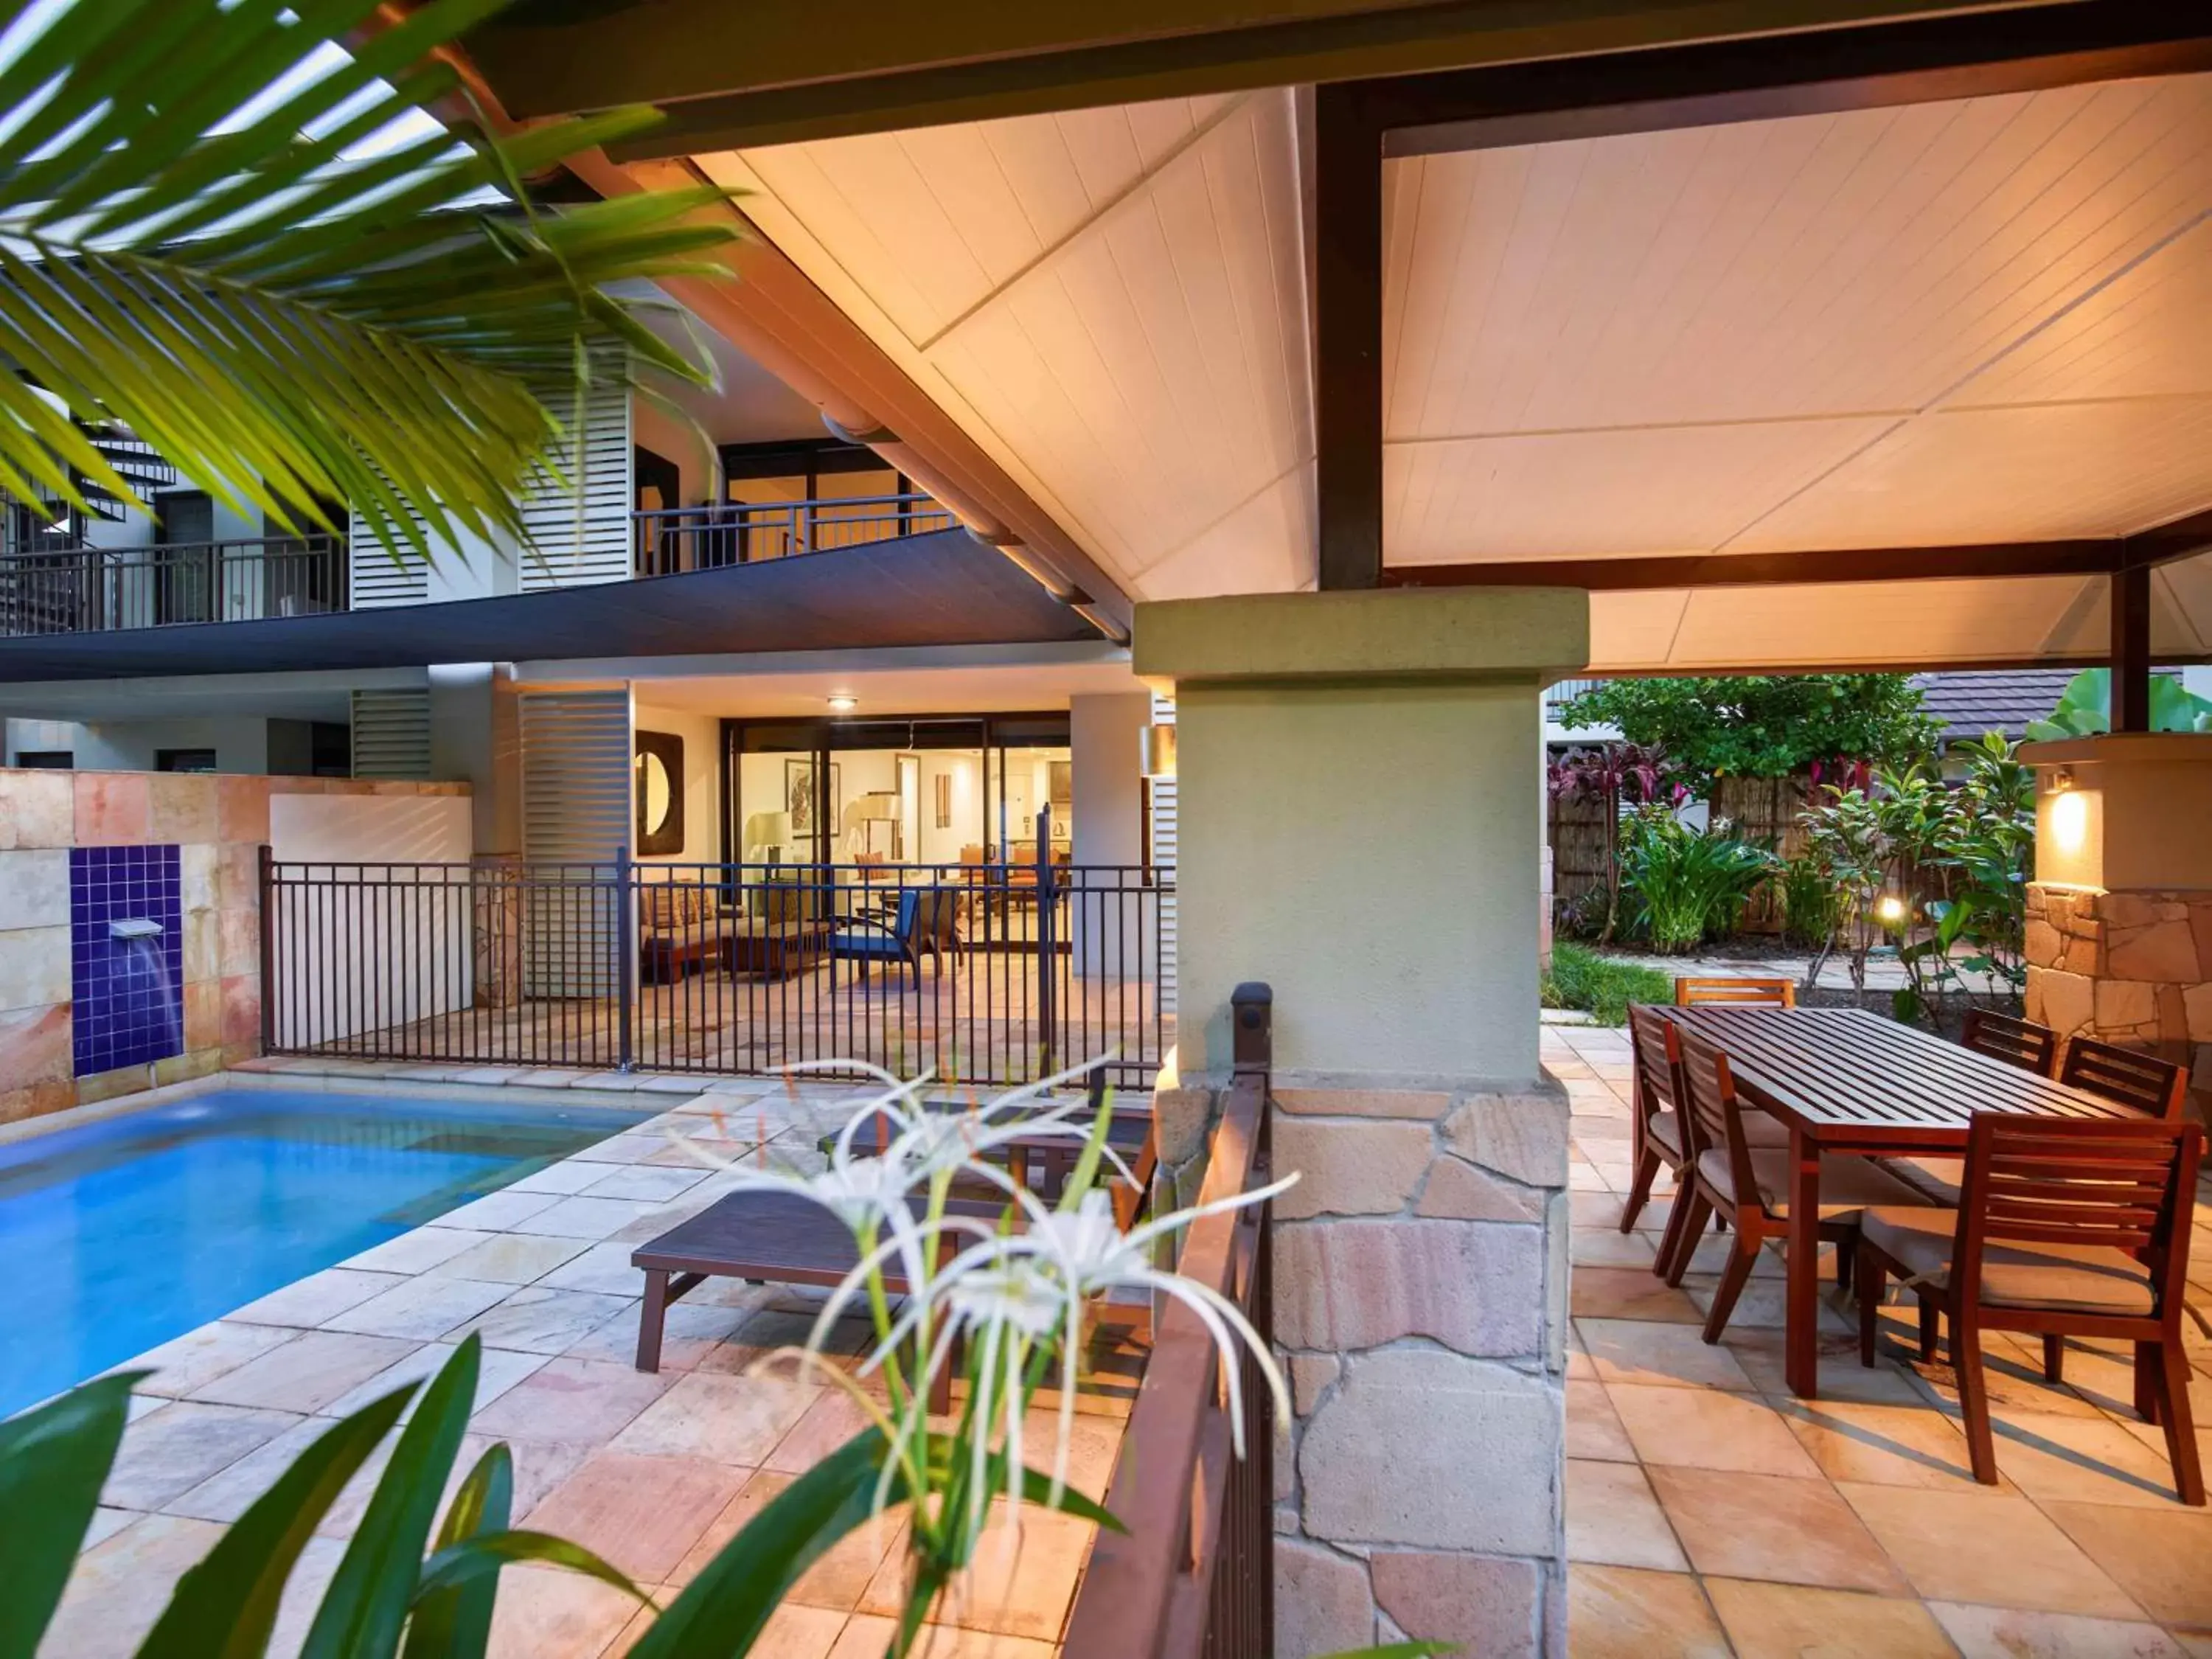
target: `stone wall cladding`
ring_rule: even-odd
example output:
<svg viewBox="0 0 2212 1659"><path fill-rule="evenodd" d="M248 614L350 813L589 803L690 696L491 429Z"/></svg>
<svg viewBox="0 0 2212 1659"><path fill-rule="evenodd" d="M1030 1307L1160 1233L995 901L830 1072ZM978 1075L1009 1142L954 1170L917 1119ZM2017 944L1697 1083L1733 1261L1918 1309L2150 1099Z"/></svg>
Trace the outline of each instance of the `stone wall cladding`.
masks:
<svg viewBox="0 0 2212 1659"><path fill-rule="evenodd" d="M232 775L73 772L0 768L0 1123L8 1123L204 1075L258 1055L261 1030L258 847L269 841L271 794L466 795L467 784ZM184 1052L148 1066L74 1076L68 866L70 848L172 842L180 846Z"/></svg>
<svg viewBox="0 0 2212 1659"><path fill-rule="evenodd" d="M1296 1420L1277 1459L1279 1654L1291 1659L1370 1641L1440 1640L1485 1656L1565 1654L1563 1480L1567 1097L1549 1077L1525 1091L1373 1089L1278 1076L1273 1124L1274 1170L1301 1171L1301 1182L1277 1203L1273 1231L1274 1336L1292 1382Z"/></svg>
<svg viewBox="0 0 2212 1659"><path fill-rule="evenodd" d="M2212 1095L2212 891L2202 890L2099 890L2030 884L2027 894L2025 1013L2029 1018L2051 1026L2063 1037L2078 1034L2153 1052L2190 1066L2197 1111L2202 1116Z"/></svg>

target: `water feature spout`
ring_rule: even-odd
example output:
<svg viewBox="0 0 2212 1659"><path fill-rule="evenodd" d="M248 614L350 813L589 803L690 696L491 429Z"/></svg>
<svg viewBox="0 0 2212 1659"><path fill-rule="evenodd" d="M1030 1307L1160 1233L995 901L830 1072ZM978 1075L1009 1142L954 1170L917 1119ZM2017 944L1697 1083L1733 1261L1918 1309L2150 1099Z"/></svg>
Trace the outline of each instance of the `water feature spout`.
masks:
<svg viewBox="0 0 2212 1659"><path fill-rule="evenodd" d="M111 921L108 925L110 938L120 940L138 940L151 939L161 936L166 931L161 922L147 918L124 918Z"/></svg>
<svg viewBox="0 0 2212 1659"><path fill-rule="evenodd" d="M108 925L109 937L121 944L131 957L144 966L158 988L161 1006L173 1052L183 1052L181 995L179 988L172 981L165 957L157 942L167 932L161 922L149 918L133 917L112 919Z"/></svg>

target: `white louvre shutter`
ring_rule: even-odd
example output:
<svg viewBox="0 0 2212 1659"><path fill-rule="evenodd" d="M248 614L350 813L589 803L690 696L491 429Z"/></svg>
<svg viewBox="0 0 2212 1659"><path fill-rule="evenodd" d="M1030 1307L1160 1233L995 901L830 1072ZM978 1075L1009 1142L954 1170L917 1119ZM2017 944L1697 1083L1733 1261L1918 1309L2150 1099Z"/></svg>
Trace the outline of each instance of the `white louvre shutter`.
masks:
<svg viewBox="0 0 2212 1659"><path fill-rule="evenodd" d="M535 998L614 995L619 962L616 896L608 878L631 843L632 696L626 687L610 690L524 693L518 699L522 753L523 852L531 876L524 906L525 994Z"/></svg>
<svg viewBox="0 0 2212 1659"><path fill-rule="evenodd" d="M1177 861L1177 781L1171 776L1152 780L1152 844L1153 865L1172 874ZM1172 1011L1176 1006L1177 968L1176 896L1171 890L1160 895L1158 927L1158 981L1163 1008ZM1152 715L1154 724L1174 725L1176 704L1169 698L1154 696Z"/></svg>
<svg viewBox="0 0 2212 1659"><path fill-rule="evenodd" d="M585 398L582 442L567 441L554 459L564 477L540 474L523 495L521 514L535 548L520 555L520 584L523 592L624 580L633 574L634 450L630 393L619 377L610 373L594 380ZM539 394L564 427L573 422L576 394L572 386L543 388Z"/></svg>
<svg viewBox="0 0 2212 1659"><path fill-rule="evenodd" d="M356 778L425 781L431 775L431 735L429 696L428 688L357 690L351 693L351 771Z"/></svg>

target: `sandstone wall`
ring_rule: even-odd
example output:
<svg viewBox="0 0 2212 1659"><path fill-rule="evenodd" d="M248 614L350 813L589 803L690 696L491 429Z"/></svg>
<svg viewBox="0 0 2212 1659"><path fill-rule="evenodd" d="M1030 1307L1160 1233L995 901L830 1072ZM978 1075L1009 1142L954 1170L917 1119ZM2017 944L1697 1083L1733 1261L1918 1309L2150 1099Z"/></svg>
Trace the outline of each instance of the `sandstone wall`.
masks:
<svg viewBox="0 0 2212 1659"><path fill-rule="evenodd" d="M2032 883L2027 890L2026 1015L2067 1036L2077 1034L2147 1050L2189 1066L2199 1115L2212 1088L2212 892L2201 890L2107 890Z"/></svg>

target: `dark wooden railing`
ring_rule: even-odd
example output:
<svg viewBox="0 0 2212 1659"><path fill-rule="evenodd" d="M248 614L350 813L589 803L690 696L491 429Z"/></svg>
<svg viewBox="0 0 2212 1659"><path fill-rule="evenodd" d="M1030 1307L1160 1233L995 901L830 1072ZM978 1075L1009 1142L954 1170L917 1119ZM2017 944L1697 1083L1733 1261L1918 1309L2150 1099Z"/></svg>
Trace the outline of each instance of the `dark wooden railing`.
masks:
<svg viewBox="0 0 2212 1659"><path fill-rule="evenodd" d="M103 631L326 613L348 607L347 544L343 537L315 534L108 549L75 547L21 551L0 556L0 636Z"/></svg>
<svg viewBox="0 0 2212 1659"><path fill-rule="evenodd" d="M1272 1399L1256 1360L1244 1352L1238 1362L1244 1413L1244 1457L1234 1456L1224 1370L1206 1329L1186 1307L1170 1299L1159 1319L1152 1352L1106 1502L1128 1531L1099 1534L1071 1616L1063 1659L1271 1659L1273 1652L1273 1475L1275 1425ZM1233 1076L1222 1120L1212 1138L1200 1203L1263 1185L1271 1178L1268 1132L1273 995L1266 985L1239 986L1232 999ZM1206 1217L1190 1228L1178 1270L1233 1299L1264 1337L1271 1335L1270 1215L1267 1205Z"/></svg>
<svg viewBox="0 0 2212 1659"><path fill-rule="evenodd" d="M766 561L953 529L959 522L948 508L924 494L815 499L775 503L728 503L635 513L635 574L642 578Z"/></svg>

